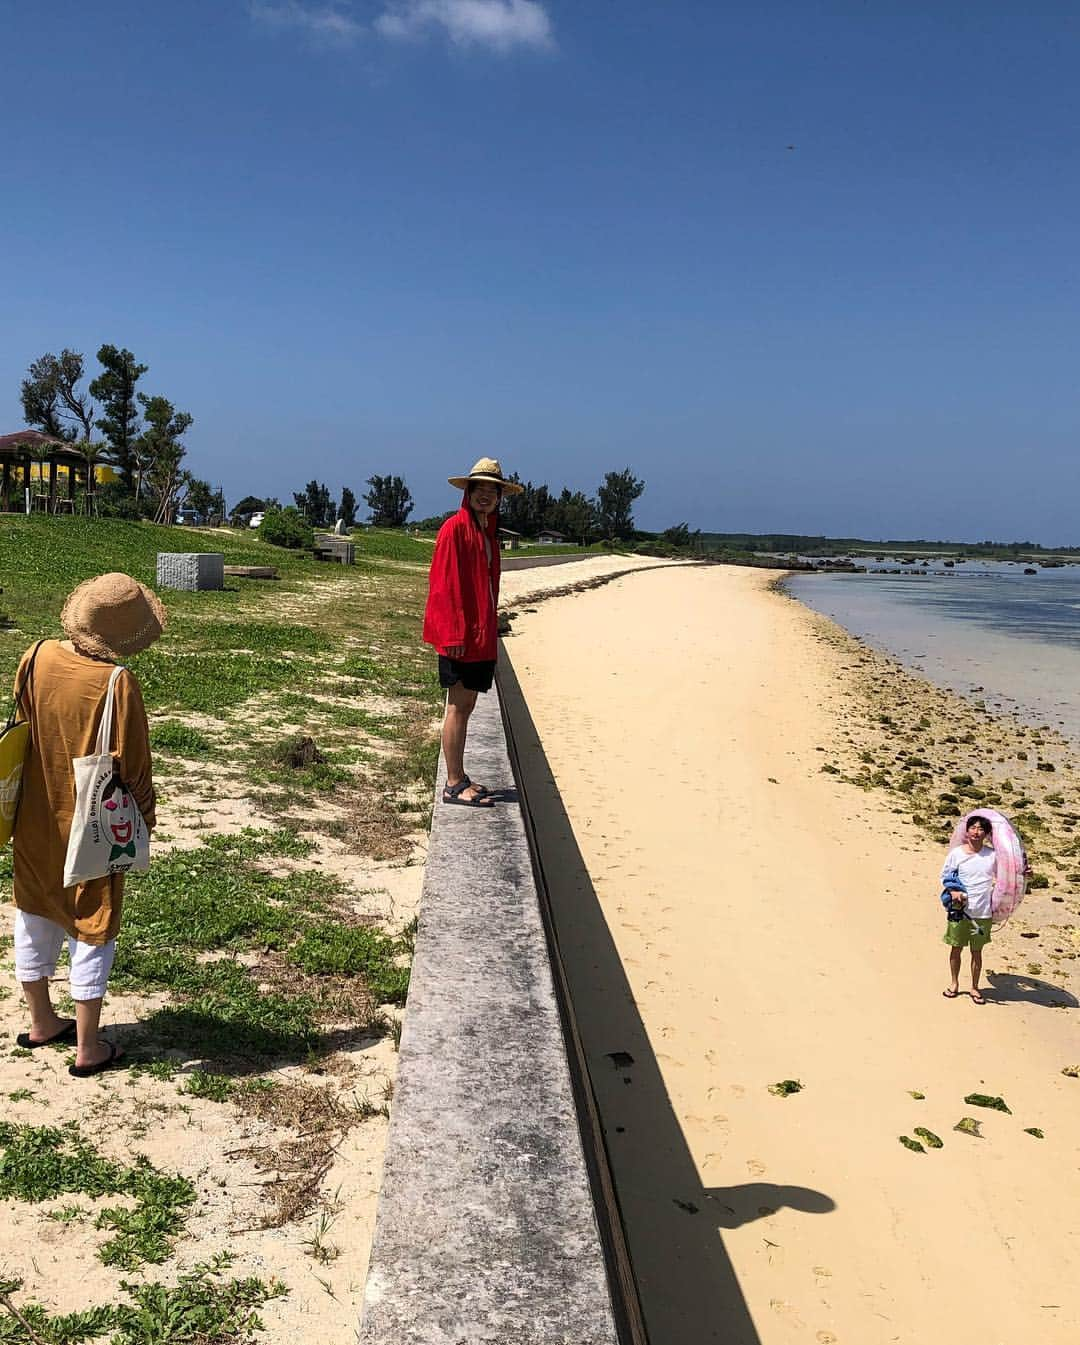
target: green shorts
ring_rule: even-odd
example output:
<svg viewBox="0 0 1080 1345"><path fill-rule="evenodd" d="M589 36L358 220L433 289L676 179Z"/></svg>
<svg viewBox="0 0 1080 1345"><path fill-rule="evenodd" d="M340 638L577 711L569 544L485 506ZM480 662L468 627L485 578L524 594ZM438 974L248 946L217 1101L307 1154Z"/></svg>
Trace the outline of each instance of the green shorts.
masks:
<svg viewBox="0 0 1080 1345"><path fill-rule="evenodd" d="M957 921L947 921L944 942L951 947L958 948L971 947L972 951L978 951L991 941L992 920L988 918L984 919L972 919L967 918Z"/></svg>

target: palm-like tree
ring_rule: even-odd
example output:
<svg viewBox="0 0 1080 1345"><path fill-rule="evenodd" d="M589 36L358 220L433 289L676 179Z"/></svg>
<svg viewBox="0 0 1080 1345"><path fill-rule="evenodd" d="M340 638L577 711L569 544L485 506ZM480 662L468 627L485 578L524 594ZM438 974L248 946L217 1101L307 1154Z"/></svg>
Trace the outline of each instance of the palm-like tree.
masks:
<svg viewBox="0 0 1080 1345"><path fill-rule="evenodd" d="M48 462L53 452L53 445L49 443L31 443L30 448L30 454L37 465L37 488L32 490L32 494L48 500L47 509L51 504L51 490L45 483L45 466Z"/></svg>
<svg viewBox="0 0 1080 1345"><path fill-rule="evenodd" d="M96 514L96 469L99 464L107 464L111 461L106 444L85 440L74 445L86 464L86 484L85 507L88 514Z"/></svg>

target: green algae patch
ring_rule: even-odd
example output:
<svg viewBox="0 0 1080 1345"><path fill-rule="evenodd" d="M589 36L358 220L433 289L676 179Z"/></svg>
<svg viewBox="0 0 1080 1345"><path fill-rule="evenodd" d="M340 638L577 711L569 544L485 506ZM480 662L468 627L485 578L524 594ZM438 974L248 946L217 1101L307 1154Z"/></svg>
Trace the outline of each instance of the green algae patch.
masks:
<svg viewBox="0 0 1080 1345"><path fill-rule="evenodd" d="M1013 1114L1001 1096L992 1096L979 1093L972 1093L965 1096L964 1101L969 1105L977 1106L995 1110L1008 1114Z"/></svg>
<svg viewBox="0 0 1080 1345"><path fill-rule="evenodd" d="M928 1129L924 1127L915 1127L914 1134L924 1141L929 1148L935 1149L939 1149L943 1147L943 1140L938 1136Z"/></svg>
<svg viewBox="0 0 1080 1345"><path fill-rule="evenodd" d="M802 1091L803 1086L800 1081L792 1079L786 1079L768 1086L768 1091L772 1094L781 1097L786 1097Z"/></svg>
<svg viewBox="0 0 1080 1345"><path fill-rule="evenodd" d="M902 1135L898 1137L901 1144L908 1149L914 1152L925 1154L926 1151L923 1144L907 1135Z"/></svg>

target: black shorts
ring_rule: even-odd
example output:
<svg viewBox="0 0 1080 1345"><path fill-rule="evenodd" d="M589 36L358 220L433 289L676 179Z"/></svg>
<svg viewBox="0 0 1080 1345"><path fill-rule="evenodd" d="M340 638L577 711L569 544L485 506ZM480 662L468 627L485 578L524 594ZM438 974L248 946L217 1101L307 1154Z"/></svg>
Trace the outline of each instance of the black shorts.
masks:
<svg viewBox="0 0 1080 1345"><path fill-rule="evenodd" d="M474 661L455 660L443 655L439 655L438 663L440 687L449 688L459 682L468 690L476 692L487 692L491 688L496 664L496 660Z"/></svg>

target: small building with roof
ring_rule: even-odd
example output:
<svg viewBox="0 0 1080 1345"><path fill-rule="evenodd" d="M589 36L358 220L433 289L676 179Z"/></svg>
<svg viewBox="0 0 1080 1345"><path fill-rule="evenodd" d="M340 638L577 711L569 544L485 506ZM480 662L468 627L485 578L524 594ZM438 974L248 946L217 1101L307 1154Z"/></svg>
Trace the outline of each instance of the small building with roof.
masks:
<svg viewBox="0 0 1080 1345"><path fill-rule="evenodd" d="M48 513L74 512L77 487L80 481L85 492L90 468L85 455L73 444L33 429L26 429L0 437L0 512L21 512L38 509ZM93 466L93 481L99 483L116 479L116 472L111 466L98 462Z"/></svg>

